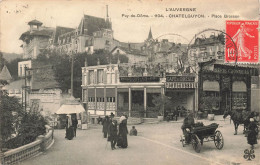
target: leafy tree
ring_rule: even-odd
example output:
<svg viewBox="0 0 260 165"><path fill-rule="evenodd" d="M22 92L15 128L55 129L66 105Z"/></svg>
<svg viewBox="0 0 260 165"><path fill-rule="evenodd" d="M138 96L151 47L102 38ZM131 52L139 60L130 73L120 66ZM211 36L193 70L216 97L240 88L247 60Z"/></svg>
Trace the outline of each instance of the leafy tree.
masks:
<svg viewBox="0 0 260 165"><path fill-rule="evenodd" d="M14 127L14 123L16 119L13 113L22 114L22 105L20 104L18 99L14 97L9 97L8 95L4 94L3 95L1 91L0 111L0 114L1 134L3 142L7 141L10 137L11 139L11 134L13 134L15 130Z"/></svg>
<svg viewBox="0 0 260 165"><path fill-rule="evenodd" d="M4 66L4 64L8 63L7 62L7 61L3 56L2 52L0 52L0 69L1 71Z"/></svg>
<svg viewBox="0 0 260 165"><path fill-rule="evenodd" d="M121 63L125 63L128 62L128 58L124 55L113 55L115 56L109 55L109 51L102 49L100 49L95 51L93 54L83 53L78 53L71 56L65 54L61 54L54 51L47 50L43 50L36 60L39 62L53 65L53 70L55 74L56 80L59 84L60 85L60 89L64 92L71 88L71 72L72 56L73 58L74 65L73 70L73 89L74 89L73 93L74 97L79 98L83 97L82 96L82 91L81 86L82 82L82 71L81 67L84 67L85 62L85 58L87 61L87 65L90 66L96 66L99 60L100 65L105 65L109 63L110 61L114 64L117 63L119 57Z"/></svg>
<svg viewBox="0 0 260 165"><path fill-rule="evenodd" d="M34 141L39 135L42 135L46 133L46 129L45 126L47 123L43 116L42 116L38 110L32 110L28 112L27 112L23 115L18 133L18 138L20 142L22 139L22 145L24 145Z"/></svg>

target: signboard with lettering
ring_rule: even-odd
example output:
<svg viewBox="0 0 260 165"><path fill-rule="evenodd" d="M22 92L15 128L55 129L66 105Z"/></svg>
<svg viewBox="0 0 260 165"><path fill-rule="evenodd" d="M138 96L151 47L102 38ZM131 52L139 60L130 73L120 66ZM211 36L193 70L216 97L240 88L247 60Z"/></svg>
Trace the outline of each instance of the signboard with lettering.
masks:
<svg viewBox="0 0 260 165"><path fill-rule="evenodd" d="M166 82L165 85L166 88L177 88L175 89L184 88L197 88L197 83L191 82Z"/></svg>
<svg viewBox="0 0 260 165"><path fill-rule="evenodd" d="M166 82L194 82L195 80L195 76L166 76Z"/></svg>
<svg viewBox="0 0 260 165"><path fill-rule="evenodd" d="M258 69L252 68L248 68L238 67L232 66L222 65L214 64L214 72L218 73L227 74L243 74L247 75L256 76L258 75L257 70Z"/></svg>
<svg viewBox="0 0 260 165"><path fill-rule="evenodd" d="M149 76L145 77L120 77L120 82L129 82L133 83L144 82L158 82L160 81L160 77L156 77Z"/></svg>

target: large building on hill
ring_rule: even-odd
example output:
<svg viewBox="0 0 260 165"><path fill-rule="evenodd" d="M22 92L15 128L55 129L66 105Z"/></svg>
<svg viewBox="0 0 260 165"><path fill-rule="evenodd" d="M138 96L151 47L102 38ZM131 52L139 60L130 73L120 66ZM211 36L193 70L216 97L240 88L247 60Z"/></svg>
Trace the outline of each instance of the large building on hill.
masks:
<svg viewBox="0 0 260 165"><path fill-rule="evenodd" d="M54 50L59 53L66 54L80 53L87 52L91 54L98 49L105 49L110 51L116 46L120 45L119 41L115 40L113 36L112 24L110 20L108 14L106 19L87 15L84 15L76 29L74 28L64 27L58 26L55 28L46 27L42 26L43 23L37 20L33 20L28 23L30 29L22 34L19 39L23 41L23 43L21 46L23 49L23 58L26 59L30 58L35 59L40 54L42 50L47 49Z"/></svg>
<svg viewBox="0 0 260 165"><path fill-rule="evenodd" d="M22 34L19 39L23 41L23 43L21 46L23 49L23 57L24 59L31 58L36 58L40 52L40 51L44 49L49 45L49 41L55 30L54 28L50 28L42 26L43 23L37 20L33 20L27 23L30 27L30 29Z"/></svg>

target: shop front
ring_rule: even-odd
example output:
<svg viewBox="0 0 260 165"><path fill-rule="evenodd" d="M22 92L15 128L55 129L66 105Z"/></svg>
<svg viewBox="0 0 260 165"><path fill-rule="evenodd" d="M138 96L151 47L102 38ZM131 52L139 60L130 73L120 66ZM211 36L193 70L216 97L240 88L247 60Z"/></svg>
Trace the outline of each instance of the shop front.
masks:
<svg viewBox="0 0 260 165"><path fill-rule="evenodd" d="M251 94L251 76L255 76L258 74L256 68L240 67L221 64L213 64L205 65L201 64L201 69L199 75L199 99L200 109L204 111L210 111L216 114L223 114L225 110L240 110L238 111L247 110L251 110L250 106Z"/></svg>
<svg viewBox="0 0 260 165"><path fill-rule="evenodd" d="M195 75L178 75L180 76L172 75L173 76L169 75L167 77L166 75L165 92L165 96L167 96L170 101L170 106L165 106L165 111L167 114L176 112L176 111L181 115L185 115L182 113L184 113L188 110L195 112L197 109L197 99L198 101L197 94L197 82L195 82Z"/></svg>

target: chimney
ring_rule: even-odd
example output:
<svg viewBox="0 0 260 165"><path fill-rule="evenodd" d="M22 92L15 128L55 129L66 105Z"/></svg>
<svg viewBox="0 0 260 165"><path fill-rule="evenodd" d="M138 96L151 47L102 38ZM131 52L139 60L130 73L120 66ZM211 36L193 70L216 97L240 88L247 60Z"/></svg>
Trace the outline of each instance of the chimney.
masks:
<svg viewBox="0 0 260 165"><path fill-rule="evenodd" d="M85 57L84 66L87 67L88 66L87 61L87 57Z"/></svg>
<svg viewBox="0 0 260 165"><path fill-rule="evenodd" d="M128 45L129 51L131 48L131 44L129 42Z"/></svg>

